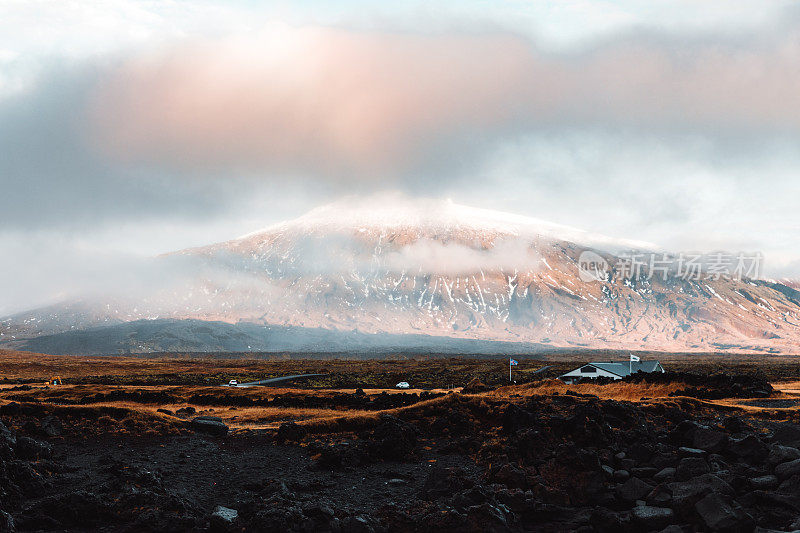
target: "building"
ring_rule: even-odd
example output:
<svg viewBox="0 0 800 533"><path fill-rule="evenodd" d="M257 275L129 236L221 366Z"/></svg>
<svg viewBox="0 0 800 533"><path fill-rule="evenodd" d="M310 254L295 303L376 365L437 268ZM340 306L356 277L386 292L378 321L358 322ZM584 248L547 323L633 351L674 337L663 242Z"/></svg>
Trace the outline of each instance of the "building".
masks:
<svg viewBox="0 0 800 533"><path fill-rule="evenodd" d="M558 378L567 383L573 383L583 378L588 378L592 379L603 377L618 380L638 372L652 373L653 372L665 372L659 361L621 361L617 362L611 361L609 362L590 362L583 366L562 375Z"/></svg>

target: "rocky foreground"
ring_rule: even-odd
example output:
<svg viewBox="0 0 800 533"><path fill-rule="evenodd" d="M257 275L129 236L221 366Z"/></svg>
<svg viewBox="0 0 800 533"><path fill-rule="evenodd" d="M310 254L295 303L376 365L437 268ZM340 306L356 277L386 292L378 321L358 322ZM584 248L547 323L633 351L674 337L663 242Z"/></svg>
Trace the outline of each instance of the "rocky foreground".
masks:
<svg viewBox="0 0 800 533"><path fill-rule="evenodd" d="M625 402L578 394L537 394L529 385L472 394L451 394L374 414L306 424L285 423L276 431L231 433L221 420L186 410L147 422L134 418L124 409L57 406L13 401L0 406L0 531L61 530L138 531L321 531L344 532L397 531L712 531L735 532L800 530L800 427L796 411L746 411L712 405L698 396L770 395L769 383L747 380L711 380L733 390L689 387L671 398Z"/></svg>

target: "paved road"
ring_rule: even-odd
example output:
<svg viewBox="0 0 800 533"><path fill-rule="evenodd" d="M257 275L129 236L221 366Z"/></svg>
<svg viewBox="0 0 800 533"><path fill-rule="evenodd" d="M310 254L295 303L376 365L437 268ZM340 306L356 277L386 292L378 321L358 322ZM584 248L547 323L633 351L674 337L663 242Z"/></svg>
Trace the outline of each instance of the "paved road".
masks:
<svg viewBox="0 0 800 533"><path fill-rule="evenodd" d="M231 385L229 386L242 387L248 387L264 385L286 381L297 379L315 377L324 376L328 374L299 374L297 375L292 375L266 379L252 382L244 383L240 383L237 385ZM224 384L226 386L230 385Z"/></svg>

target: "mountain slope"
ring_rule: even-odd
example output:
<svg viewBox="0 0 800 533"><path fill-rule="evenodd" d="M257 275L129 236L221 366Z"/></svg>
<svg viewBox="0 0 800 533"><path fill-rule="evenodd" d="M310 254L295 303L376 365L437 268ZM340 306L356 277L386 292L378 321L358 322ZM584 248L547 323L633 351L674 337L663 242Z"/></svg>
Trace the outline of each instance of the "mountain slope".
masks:
<svg viewBox="0 0 800 533"><path fill-rule="evenodd" d="M22 314L2 321L3 342L25 347L26 338L94 327L114 327L139 319L199 320L369 334L373 342L377 337L417 335L421 338L514 342L534 346L700 351L715 350L797 352L800 345L800 292L786 284L756 279L706 275L693 280L673 271L651 276L646 268L635 275L621 271L632 251L663 254L651 244L614 239L521 216L441 202L387 198L341 202L318 208L295 220L281 223L227 242L178 252L159 259L170 282L134 297L78 302ZM588 252L609 266L601 279L587 279L579 264ZM159 351L169 344L166 340L144 344L143 351ZM286 339L269 345L278 350L298 345ZM225 344L208 341L207 349L234 349ZM200 340L192 348L203 348Z"/></svg>

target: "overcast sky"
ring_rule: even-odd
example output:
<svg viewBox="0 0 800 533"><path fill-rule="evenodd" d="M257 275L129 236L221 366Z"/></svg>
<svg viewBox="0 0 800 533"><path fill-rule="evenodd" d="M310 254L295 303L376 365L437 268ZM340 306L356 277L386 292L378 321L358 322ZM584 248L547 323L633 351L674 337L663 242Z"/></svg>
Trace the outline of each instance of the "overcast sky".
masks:
<svg viewBox="0 0 800 533"><path fill-rule="evenodd" d="M346 2L54 1L0 0L0 315L40 305L75 293L120 265L163 252L232 238L349 194L368 194L388 189L529 215L614 236L653 242L675 251L762 251L771 276L800 276L800 8L788 1L688 0L599 1L545 0Z"/></svg>

